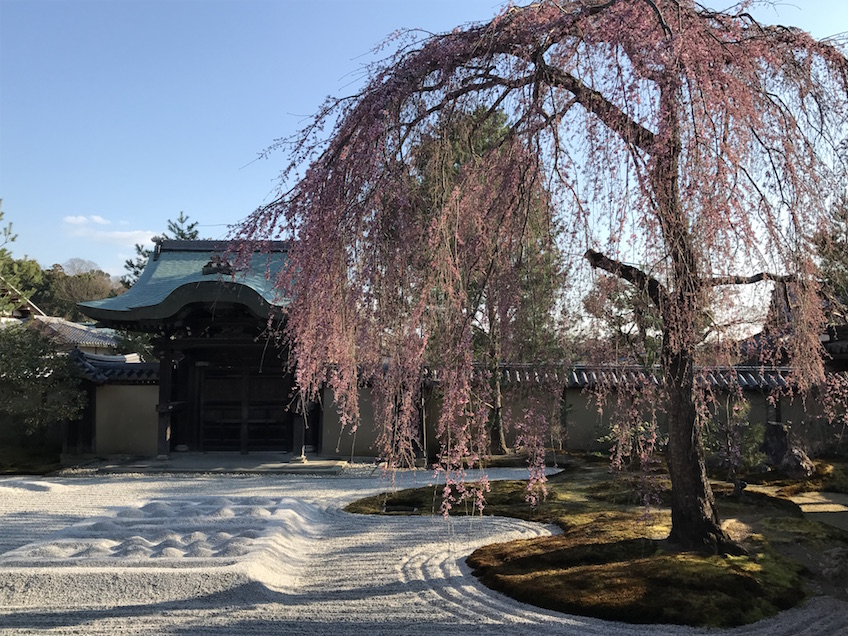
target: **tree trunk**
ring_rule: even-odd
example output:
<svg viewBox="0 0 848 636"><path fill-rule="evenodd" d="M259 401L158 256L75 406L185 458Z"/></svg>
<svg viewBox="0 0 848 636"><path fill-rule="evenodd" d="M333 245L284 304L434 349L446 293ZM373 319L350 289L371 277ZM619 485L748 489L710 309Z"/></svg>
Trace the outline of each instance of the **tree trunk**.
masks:
<svg viewBox="0 0 848 636"><path fill-rule="evenodd" d="M505 435L505 431L503 423L502 404L501 378L500 371L495 363L495 368L492 374L491 384L492 394L492 408L490 414L490 435L491 443L490 445L492 454L502 455L508 453L508 448Z"/></svg>
<svg viewBox="0 0 848 636"><path fill-rule="evenodd" d="M668 410L669 436L667 462L672 484L671 503L672 525L669 541L687 549L704 549L715 552L735 551L735 547L720 526L715 504L715 499L706 472L702 439L697 420L694 396L694 372L692 356L687 352L679 352L671 356L666 365L665 388L668 398Z"/></svg>
<svg viewBox="0 0 848 636"><path fill-rule="evenodd" d="M501 375L499 366L500 362L500 340L498 316L496 308L489 304L488 308L489 330L489 362L490 384L492 405L489 415L490 450L492 454L502 455L508 453L508 449L503 422Z"/></svg>
<svg viewBox="0 0 848 636"><path fill-rule="evenodd" d="M666 138L656 149L656 160L651 177L657 204L656 212L665 243L668 247L671 267L671 286L663 296L659 309L663 320L663 337L661 360L666 393L669 436L667 461L672 485L672 529L668 540L688 549L706 549L714 551L738 551L737 547L721 529L715 505L715 500L706 472L703 444L697 417L694 377L694 351L698 339L696 326L702 306L703 286L688 217L682 205L679 188L679 159L682 147L678 121L679 95L675 80L663 87L660 97L661 110L670 127Z"/></svg>

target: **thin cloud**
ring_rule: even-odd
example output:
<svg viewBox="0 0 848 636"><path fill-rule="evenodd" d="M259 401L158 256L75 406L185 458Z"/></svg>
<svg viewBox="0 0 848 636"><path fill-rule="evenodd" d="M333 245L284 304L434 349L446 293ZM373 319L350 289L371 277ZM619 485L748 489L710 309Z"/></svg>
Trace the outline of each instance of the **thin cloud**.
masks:
<svg viewBox="0 0 848 636"><path fill-rule="evenodd" d="M152 239L157 233L147 230L113 231L91 230L88 234L89 238L94 241L100 243L120 246L131 247L137 244L152 245Z"/></svg>
<svg viewBox="0 0 848 636"><path fill-rule="evenodd" d="M98 215L90 215L88 216L80 215L74 216L67 216L63 218L64 222L71 225L78 226L88 225L90 223L101 225L109 225L112 223L103 217Z"/></svg>
<svg viewBox="0 0 848 636"><path fill-rule="evenodd" d="M99 215L76 215L63 217L63 220L67 226L67 232L73 237L81 240L104 245L109 245L132 249L137 243L147 246L152 245L152 239L156 233L149 230L104 230L97 226L111 225L111 221Z"/></svg>
<svg viewBox="0 0 848 636"><path fill-rule="evenodd" d="M76 225L69 230L70 236L84 241L127 248L133 248L135 244L152 245L152 239L156 233L149 230L108 231L97 229L88 225Z"/></svg>

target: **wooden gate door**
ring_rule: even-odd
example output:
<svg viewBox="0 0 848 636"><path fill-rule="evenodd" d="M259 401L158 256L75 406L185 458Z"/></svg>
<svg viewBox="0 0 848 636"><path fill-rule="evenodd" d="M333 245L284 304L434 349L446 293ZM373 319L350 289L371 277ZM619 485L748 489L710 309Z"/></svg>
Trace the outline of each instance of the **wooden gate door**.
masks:
<svg viewBox="0 0 848 636"><path fill-rule="evenodd" d="M257 373L245 368L205 368L201 376L200 397L201 447L203 451L287 451L291 450L292 434L292 418L287 409L288 384L283 373Z"/></svg>

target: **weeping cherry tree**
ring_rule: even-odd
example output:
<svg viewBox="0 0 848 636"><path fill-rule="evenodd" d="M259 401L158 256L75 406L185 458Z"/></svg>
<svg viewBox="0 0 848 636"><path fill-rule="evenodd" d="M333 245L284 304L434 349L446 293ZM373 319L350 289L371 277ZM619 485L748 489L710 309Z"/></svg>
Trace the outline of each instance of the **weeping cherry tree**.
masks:
<svg viewBox="0 0 848 636"><path fill-rule="evenodd" d="M243 240L293 237L290 274L276 281L281 293L294 299L285 324L300 392L309 399L325 384L332 389L344 421L352 427L358 423L358 385L363 377L372 377L389 462L403 459L416 435L415 396L426 367L438 376L441 397L439 468L461 482L462 467L486 448L486 384L473 383L472 324L482 310L483 299L497 297L505 326L522 302L520 268L534 223L533 238L542 253L556 255L564 268L577 273L581 266L621 280L646 297L660 317L660 392L668 425L667 459L672 483L672 543L723 550L734 547L720 526L706 472L699 419L702 398L697 381L706 321L716 321L709 349L713 358L724 343L716 317L744 296L727 290L763 280L792 281L795 307L784 349L794 370L793 385L802 390L824 379L818 338L823 320L810 240L845 156L848 63L837 47L792 28L759 24L746 12L749 2L719 13L687 0L542 1L523 7L508 7L491 21L412 41L372 72L365 88L354 97L330 100L306 129L289 141L290 160L282 184L308 166L292 187L243 222L236 235ZM507 133L492 147L473 149L433 205L422 205L420 151L434 134L472 111L494 118L506 114Z"/></svg>

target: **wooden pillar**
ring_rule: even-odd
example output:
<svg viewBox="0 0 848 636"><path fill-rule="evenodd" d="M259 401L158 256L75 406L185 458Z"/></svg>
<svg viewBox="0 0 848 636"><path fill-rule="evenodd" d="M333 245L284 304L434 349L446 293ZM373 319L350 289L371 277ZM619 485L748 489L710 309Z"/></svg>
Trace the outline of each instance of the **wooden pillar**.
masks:
<svg viewBox="0 0 848 636"><path fill-rule="evenodd" d="M93 385L89 394L89 398L87 410L81 423L82 431L78 430L77 445L79 453L97 453L97 447L96 431L97 425L97 386Z"/></svg>
<svg viewBox="0 0 848 636"><path fill-rule="evenodd" d="M173 375L173 351L167 347L161 354L160 358L159 383L159 402L157 406L158 419L157 448L158 458L167 459L170 452L171 424L171 414L173 407L171 399Z"/></svg>
<svg viewBox="0 0 848 636"><path fill-rule="evenodd" d="M249 378L248 369L244 368L241 371L241 411L240 434L240 448L241 454L247 454L248 452L250 407L249 402Z"/></svg>
<svg viewBox="0 0 848 636"><path fill-rule="evenodd" d="M292 447L292 462L306 462L305 447L305 416L298 412L293 419L293 425L292 436L293 440Z"/></svg>

